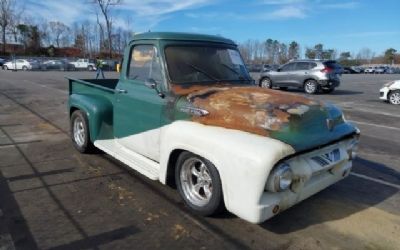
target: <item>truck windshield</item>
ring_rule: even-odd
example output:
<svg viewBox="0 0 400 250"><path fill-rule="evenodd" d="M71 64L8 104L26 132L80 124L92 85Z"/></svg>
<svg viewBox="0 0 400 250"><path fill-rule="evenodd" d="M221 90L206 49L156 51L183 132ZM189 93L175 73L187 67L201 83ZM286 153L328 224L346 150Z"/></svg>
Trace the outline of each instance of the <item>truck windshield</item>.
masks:
<svg viewBox="0 0 400 250"><path fill-rule="evenodd" d="M211 82L231 81L232 82L249 82L252 80L249 75L238 51L229 47L194 46L170 46L165 49L165 54L170 78L173 83L188 83Z"/></svg>

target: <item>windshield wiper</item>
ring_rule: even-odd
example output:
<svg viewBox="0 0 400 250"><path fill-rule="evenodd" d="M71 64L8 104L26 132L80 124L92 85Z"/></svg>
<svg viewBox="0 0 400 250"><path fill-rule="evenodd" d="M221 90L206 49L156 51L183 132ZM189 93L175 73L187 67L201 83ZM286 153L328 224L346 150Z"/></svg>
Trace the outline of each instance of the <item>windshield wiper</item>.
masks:
<svg viewBox="0 0 400 250"><path fill-rule="evenodd" d="M250 80L248 79L247 79L241 74L233 68L227 65L228 64L221 63L221 65L222 65L238 75L240 81L241 80Z"/></svg>
<svg viewBox="0 0 400 250"><path fill-rule="evenodd" d="M208 77L208 78L218 82L219 82L221 81L217 78L209 74L205 71L200 68L189 63L187 63L185 64L191 67L197 71L198 72L203 74Z"/></svg>

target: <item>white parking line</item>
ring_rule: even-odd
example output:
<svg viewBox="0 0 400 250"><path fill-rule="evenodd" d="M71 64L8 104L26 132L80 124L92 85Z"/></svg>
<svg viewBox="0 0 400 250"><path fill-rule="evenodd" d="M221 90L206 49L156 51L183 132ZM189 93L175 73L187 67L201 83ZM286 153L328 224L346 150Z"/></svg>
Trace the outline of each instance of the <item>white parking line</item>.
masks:
<svg viewBox="0 0 400 250"><path fill-rule="evenodd" d="M400 189L400 185L395 184L391 183L378 179L374 178L364 175L352 172L351 171L350 175L355 176L359 178L360 178L368 180L385 185L399 189Z"/></svg>
<svg viewBox="0 0 400 250"><path fill-rule="evenodd" d="M347 121L351 122L362 125L372 126L382 128L394 130L400 131L400 128L396 127L394 127L383 125L370 123L357 121L351 120L349 120Z"/></svg>

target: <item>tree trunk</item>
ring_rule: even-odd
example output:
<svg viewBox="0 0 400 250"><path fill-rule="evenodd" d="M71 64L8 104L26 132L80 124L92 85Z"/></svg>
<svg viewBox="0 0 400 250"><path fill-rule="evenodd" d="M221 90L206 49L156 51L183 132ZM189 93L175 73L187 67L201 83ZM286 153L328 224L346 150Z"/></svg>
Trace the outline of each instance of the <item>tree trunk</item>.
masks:
<svg viewBox="0 0 400 250"><path fill-rule="evenodd" d="M2 51L3 55L6 55L6 31L4 26L2 29L2 44L3 42L2 47Z"/></svg>

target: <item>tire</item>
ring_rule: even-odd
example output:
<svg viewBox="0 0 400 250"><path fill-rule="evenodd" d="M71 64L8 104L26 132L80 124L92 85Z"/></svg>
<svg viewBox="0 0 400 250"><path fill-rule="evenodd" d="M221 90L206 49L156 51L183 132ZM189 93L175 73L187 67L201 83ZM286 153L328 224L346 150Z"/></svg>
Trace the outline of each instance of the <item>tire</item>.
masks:
<svg viewBox="0 0 400 250"><path fill-rule="evenodd" d="M8 70L8 68L5 64L3 67L4 70Z"/></svg>
<svg viewBox="0 0 400 250"><path fill-rule="evenodd" d="M88 71L93 71L93 66L88 66L87 70L88 68Z"/></svg>
<svg viewBox="0 0 400 250"><path fill-rule="evenodd" d="M27 66L23 66L22 69L23 71L27 71L28 69L28 67Z"/></svg>
<svg viewBox="0 0 400 250"><path fill-rule="evenodd" d="M270 78L266 77L265 77L261 79L259 85L260 87L265 88L272 88L272 82Z"/></svg>
<svg viewBox="0 0 400 250"><path fill-rule="evenodd" d="M317 93L319 89L319 85L318 85L317 81L310 79L305 82L303 87L305 92L308 94L315 94Z"/></svg>
<svg viewBox="0 0 400 250"><path fill-rule="evenodd" d="M328 93L332 93L335 89L334 87L330 88L322 88L322 92L328 94Z"/></svg>
<svg viewBox="0 0 400 250"><path fill-rule="evenodd" d="M210 216L221 212L224 208L222 188L221 182L218 171L211 162L204 158L189 152L184 152L180 154L176 163L175 172L175 178L178 190L180 195L188 207L197 214L204 216Z"/></svg>
<svg viewBox="0 0 400 250"><path fill-rule="evenodd" d="M400 105L400 90L397 90L390 92L388 96L388 99L389 103L396 105Z"/></svg>
<svg viewBox="0 0 400 250"><path fill-rule="evenodd" d="M88 153L93 152L95 148L93 144L91 143L90 138L89 129L88 125L89 125L87 117L85 113L80 110L75 110L72 114L70 118L70 132L72 141L74 146L79 152L84 153Z"/></svg>

